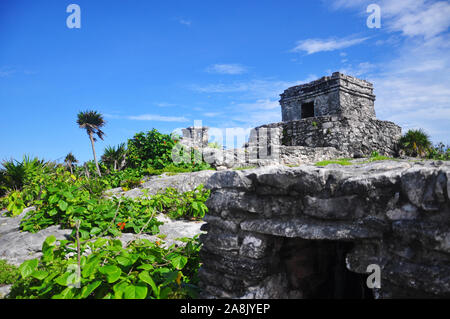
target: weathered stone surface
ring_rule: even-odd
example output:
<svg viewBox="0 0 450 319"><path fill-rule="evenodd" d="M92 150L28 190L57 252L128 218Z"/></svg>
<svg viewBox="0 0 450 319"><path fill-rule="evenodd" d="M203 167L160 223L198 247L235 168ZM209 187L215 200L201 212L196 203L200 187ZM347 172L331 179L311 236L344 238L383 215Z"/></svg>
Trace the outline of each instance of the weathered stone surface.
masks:
<svg viewBox="0 0 450 319"><path fill-rule="evenodd" d="M149 195L153 195L164 190L169 187L174 188L181 192L191 191L201 184L205 184L210 177L217 172L214 170L205 170L201 171L188 173L181 173L170 176L164 175L152 176L148 181L144 183L138 188L123 192L121 188L114 189L107 192L107 195L119 197L122 196L134 198L144 195L143 190L147 190Z"/></svg>
<svg viewBox="0 0 450 319"><path fill-rule="evenodd" d="M211 226L201 240L205 245L201 255L204 267L214 273L233 277L233 282L242 281L234 292L231 285L218 287L205 276L201 278L205 293L211 297L252 298L267 297L282 298L314 296L314 291L331 280L335 280L334 294L339 296L340 277L328 278L333 268L342 274L346 271L366 275L368 265L375 264L381 267L382 287L369 292L376 298L446 297L450 294L450 201L447 195L450 163L427 161L417 163L405 160L393 161L383 161L347 166L332 165L324 167L305 165L295 167L269 166L243 171L225 180L225 171L213 175L208 183L215 184L207 204L210 209L205 221L211 220ZM241 187L241 180L251 180L251 187ZM288 240L301 240L293 246L287 246ZM289 283L285 288L281 278L287 278ZM234 238L229 243L225 238ZM330 268L330 263L339 263ZM308 242L318 244L308 246Z"/></svg>
<svg viewBox="0 0 450 319"><path fill-rule="evenodd" d="M256 234L247 234L243 238L239 253L240 255L256 259L258 259L266 256L268 252L270 245L271 238L267 236Z"/></svg>
<svg viewBox="0 0 450 319"><path fill-rule="evenodd" d="M285 237L296 237L313 240L349 240L381 237L380 231L372 229L358 223L351 223L335 222L333 223L302 219L286 218L288 219L274 219L268 220L262 219L247 221L241 223L241 229L248 231Z"/></svg>
<svg viewBox="0 0 450 319"><path fill-rule="evenodd" d="M215 177L209 179L205 185L208 189L215 190L221 188L231 188L248 190L252 187L252 183L250 179L245 176L243 172L239 171L222 171L212 175Z"/></svg>
<svg viewBox="0 0 450 319"><path fill-rule="evenodd" d="M48 236L53 235L58 239L67 239L72 230L62 229L58 226L52 226L38 232L37 233L21 232L19 228L20 222L27 212L35 208L27 208L19 216L13 217L0 217L0 259L3 259L12 264L19 265L26 260L40 257L42 253L41 252L42 244Z"/></svg>

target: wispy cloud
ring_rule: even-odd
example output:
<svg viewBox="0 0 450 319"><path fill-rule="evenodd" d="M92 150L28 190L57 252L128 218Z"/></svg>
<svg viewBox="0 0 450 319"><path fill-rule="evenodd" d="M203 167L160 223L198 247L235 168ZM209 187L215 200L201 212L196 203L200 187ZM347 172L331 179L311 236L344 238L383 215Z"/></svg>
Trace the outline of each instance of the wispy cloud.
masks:
<svg viewBox="0 0 450 319"><path fill-rule="evenodd" d="M164 102L159 102L161 103L155 103L156 106L161 107L171 107L176 106L176 104Z"/></svg>
<svg viewBox="0 0 450 319"><path fill-rule="evenodd" d="M242 74L247 72L247 68L239 64L215 64L210 66L205 70L209 73L228 74L233 75Z"/></svg>
<svg viewBox="0 0 450 319"><path fill-rule="evenodd" d="M222 115L222 113L220 112L208 112L201 114L206 117L214 117Z"/></svg>
<svg viewBox="0 0 450 319"><path fill-rule="evenodd" d="M423 128L430 134L434 142L442 141L450 145L450 58L448 54L450 47L450 37L448 30L450 23L450 3L446 1L414 0L396 1L380 0L378 4L381 8L382 28L379 30L390 37L395 36L395 56L384 62L372 63L350 67L351 71L369 76L368 80L374 83L374 87L377 98L375 104L377 116L382 119L396 122L405 130L413 128ZM334 0L334 8L338 9L347 8L354 9L360 12L365 12L366 7L371 1L357 0L349 1ZM392 46L386 41L378 44Z"/></svg>
<svg viewBox="0 0 450 319"><path fill-rule="evenodd" d="M309 39L298 41L296 47L291 50L293 52L306 52L309 56L309 54L313 54L319 52L328 51L332 51L347 48L361 43L370 38L364 37L362 38L344 38L340 39L336 38L320 39Z"/></svg>
<svg viewBox="0 0 450 319"><path fill-rule="evenodd" d="M240 97L244 99L273 99L278 97L286 88L307 82L316 78L316 75L310 75L307 80L299 81L285 81L269 79L254 79L246 81L235 81L227 83L216 83L201 85L191 85L190 88L195 91L202 93L243 93Z"/></svg>
<svg viewBox="0 0 450 319"><path fill-rule="evenodd" d="M381 8L382 27L384 24L391 31L399 31L404 35L409 37L422 35L426 38L431 38L447 30L450 26L450 3L446 1L416 0L404 0L400 1L384 0L380 0L376 2ZM359 10L360 14L366 14L366 7L374 1L372 0L333 0L331 3L334 9L350 8Z"/></svg>
<svg viewBox="0 0 450 319"><path fill-rule="evenodd" d="M6 77L11 75L17 72L16 71L16 70L12 68L8 67L2 67L4 68L0 68L0 77Z"/></svg>
<svg viewBox="0 0 450 319"><path fill-rule="evenodd" d="M192 22L191 20L187 20L187 19L180 18L179 20L178 18L178 22L183 25L190 26L191 26Z"/></svg>
<svg viewBox="0 0 450 319"><path fill-rule="evenodd" d="M130 120L147 121L152 121L171 122L188 122L189 120L188 118L182 117L164 116L153 114L141 114L143 115L131 116L127 116L126 118Z"/></svg>

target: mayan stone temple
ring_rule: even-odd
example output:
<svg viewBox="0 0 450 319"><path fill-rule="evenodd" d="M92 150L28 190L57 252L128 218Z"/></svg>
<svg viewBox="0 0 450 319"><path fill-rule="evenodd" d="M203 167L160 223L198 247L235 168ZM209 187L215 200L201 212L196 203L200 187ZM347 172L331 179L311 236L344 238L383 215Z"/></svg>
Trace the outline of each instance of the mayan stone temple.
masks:
<svg viewBox="0 0 450 319"><path fill-rule="evenodd" d="M276 164L295 165L339 158L355 158L368 157L374 152L387 156L395 156L397 152L397 142L401 136L401 128L393 122L377 120L374 105L375 97L372 84L366 81L337 72L329 76L325 76L312 82L287 88L280 96L282 122L266 124L255 128L251 131L248 142L241 148L223 151L208 148L208 128L200 126L183 129L183 144L191 147L195 145L202 148L204 159L214 167L218 169L234 168L245 166L263 166Z"/></svg>
<svg viewBox="0 0 450 319"><path fill-rule="evenodd" d="M392 122L377 120L374 107L375 96L372 83L336 72L330 76L326 76L312 82L288 88L281 94L280 105L281 103L282 122L263 125L254 129L250 138L249 146L258 159L271 161L278 157L283 164L296 164L340 157L348 157L353 158L370 156L372 152L377 152L382 155L391 156L395 155L397 151L397 142L401 135L401 128Z"/></svg>

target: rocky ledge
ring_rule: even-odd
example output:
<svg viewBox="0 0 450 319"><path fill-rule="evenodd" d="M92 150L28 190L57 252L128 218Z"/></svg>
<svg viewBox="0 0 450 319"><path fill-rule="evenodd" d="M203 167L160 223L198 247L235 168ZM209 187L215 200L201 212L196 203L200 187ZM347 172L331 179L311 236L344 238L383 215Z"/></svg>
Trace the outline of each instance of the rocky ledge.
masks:
<svg viewBox="0 0 450 319"><path fill-rule="evenodd" d="M371 163L347 166L329 165L323 168L305 164L295 168L275 166L248 170L216 172L205 185L213 191L207 203L209 210L203 228L208 233L201 236L203 244L201 255L203 265L200 271L200 284L206 298L415 298L450 297L450 162L377 161ZM373 267L380 269L379 278L373 277L372 287L367 285Z"/></svg>

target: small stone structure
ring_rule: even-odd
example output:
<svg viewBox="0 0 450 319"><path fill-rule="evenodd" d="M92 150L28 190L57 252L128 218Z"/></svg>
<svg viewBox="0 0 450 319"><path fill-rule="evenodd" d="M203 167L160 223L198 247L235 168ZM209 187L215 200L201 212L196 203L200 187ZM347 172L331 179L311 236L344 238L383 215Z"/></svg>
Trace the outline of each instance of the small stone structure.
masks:
<svg viewBox="0 0 450 319"><path fill-rule="evenodd" d="M329 116L352 117L364 120L366 119L375 118L373 86L370 82L336 72L330 76L326 76L306 84L294 86L285 90L281 97L282 121L285 122L299 120L310 117Z"/></svg>
<svg viewBox="0 0 450 319"><path fill-rule="evenodd" d="M320 79L309 83L288 88L281 96L282 122L259 126L252 131L249 142L249 149L255 153L254 157L270 163L279 158L284 164L283 158L289 158L291 162L302 163L316 161L320 158L326 158L332 154L339 157L361 157L370 156L372 152L377 152L381 155L392 156L397 155L397 143L401 136L401 128L392 122L377 120L375 116L373 86L370 82L336 72L329 76L325 76Z"/></svg>
<svg viewBox="0 0 450 319"><path fill-rule="evenodd" d="M305 164L294 168L275 166L239 171L229 170L215 173L205 185L212 191L207 204L209 210L204 219L207 223L203 228L208 233L200 237L203 244L200 254L203 265L199 273L203 297L214 298L450 298L450 163L436 162L416 163L405 161L380 161L367 164L347 166L331 165L323 168ZM368 289L367 280L375 266L380 270L380 288Z"/></svg>
<svg viewBox="0 0 450 319"><path fill-rule="evenodd" d="M192 146L196 146L204 148L208 146L208 132L209 128L204 126L192 126L182 130L183 135L182 139L182 143L186 145Z"/></svg>

